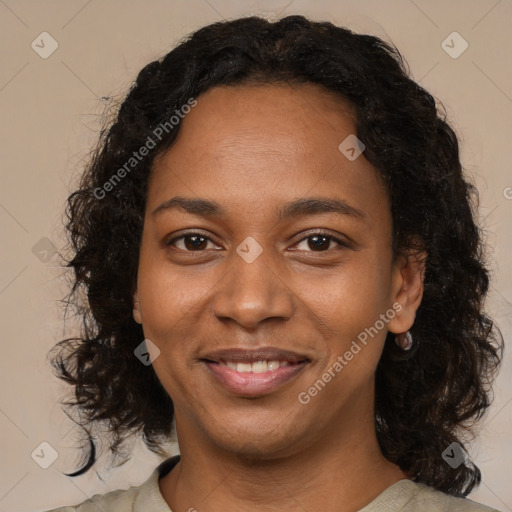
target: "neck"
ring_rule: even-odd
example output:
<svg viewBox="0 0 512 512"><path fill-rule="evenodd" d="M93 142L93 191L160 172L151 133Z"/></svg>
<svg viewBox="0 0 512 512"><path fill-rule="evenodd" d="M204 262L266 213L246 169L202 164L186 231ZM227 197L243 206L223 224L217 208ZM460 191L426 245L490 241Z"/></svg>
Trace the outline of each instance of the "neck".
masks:
<svg viewBox="0 0 512 512"><path fill-rule="evenodd" d="M181 459L178 465L159 482L161 493L173 511L189 511L213 512L231 510L242 512L259 512L319 510L326 512L353 512L359 510L369 503L388 487L407 476L395 465L385 459L380 451L375 434L373 421L364 422L364 426L349 432L339 427L331 435L323 435L320 440L285 456L249 457L226 451L211 443L198 442L197 432L189 425L179 428L177 419L176 424L180 443Z"/></svg>

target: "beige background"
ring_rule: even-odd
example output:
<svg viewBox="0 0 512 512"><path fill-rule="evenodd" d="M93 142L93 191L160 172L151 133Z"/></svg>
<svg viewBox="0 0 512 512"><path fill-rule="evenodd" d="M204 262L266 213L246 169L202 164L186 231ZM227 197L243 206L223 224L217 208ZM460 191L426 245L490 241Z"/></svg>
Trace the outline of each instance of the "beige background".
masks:
<svg viewBox="0 0 512 512"><path fill-rule="evenodd" d="M101 114L111 100L102 97L120 98L145 63L168 52L181 37L201 26L217 20L256 13L273 15L304 14L318 20L328 20L361 32L371 33L395 42L408 61L413 77L443 102L461 141L463 162L481 192L481 220L487 234L494 278L489 305L507 340L512 336L512 274L509 257L511 248L512 188L510 137L512 131L511 0L450 1L402 0L391 1L279 0L258 2L226 0L72 1L0 0L0 35L2 46L0 69L1 146L0 229L2 261L0 267L0 309L2 317L0 395L1 466L0 471L0 512L34 511L83 501L88 495L143 482L159 461L137 442L134 447L136 461L109 473L103 456L94 473L73 479L61 475L79 463L70 423L56 404L65 387L52 375L45 354L57 340L74 331L71 322L64 331L59 300L66 294L66 280L52 247L62 248L61 216L66 199L97 136ZM483 484L469 497L504 511L512 511L511 465L512 363L509 353L495 388L495 401L483 425L480 438L472 445L471 455L483 471ZM440 45L451 32L458 31L470 47L455 60ZM58 452L58 457L48 469L42 469L30 455L45 440ZM58 49L44 60L30 45L45 30L58 42Z"/></svg>

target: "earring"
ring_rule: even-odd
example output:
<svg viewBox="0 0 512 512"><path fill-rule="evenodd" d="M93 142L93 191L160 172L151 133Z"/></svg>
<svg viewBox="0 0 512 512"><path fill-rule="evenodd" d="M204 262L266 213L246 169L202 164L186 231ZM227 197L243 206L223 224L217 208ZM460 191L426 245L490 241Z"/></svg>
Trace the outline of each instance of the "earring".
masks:
<svg viewBox="0 0 512 512"><path fill-rule="evenodd" d="M406 333L402 333L395 335L395 341L398 346L403 350L405 351L410 350L413 344L412 334L408 331L404 332Z"/></svg>

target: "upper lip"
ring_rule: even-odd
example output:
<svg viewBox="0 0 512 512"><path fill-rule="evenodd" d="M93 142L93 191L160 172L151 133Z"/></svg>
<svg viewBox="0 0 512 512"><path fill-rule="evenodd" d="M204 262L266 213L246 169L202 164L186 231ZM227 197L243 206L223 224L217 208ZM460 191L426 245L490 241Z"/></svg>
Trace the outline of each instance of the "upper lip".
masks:
<svg viewBox="0 0 512 512"><path fill-rule="evenodd" d="M292 363L297 363L309 360L307 356L295 352L274 347L263 347L254 349L240 348L220 349L205 355L200 359L218 363L220 361L233 361L250 363L265 360L270 361L274 360L281 361L286 361Z"/></svg>

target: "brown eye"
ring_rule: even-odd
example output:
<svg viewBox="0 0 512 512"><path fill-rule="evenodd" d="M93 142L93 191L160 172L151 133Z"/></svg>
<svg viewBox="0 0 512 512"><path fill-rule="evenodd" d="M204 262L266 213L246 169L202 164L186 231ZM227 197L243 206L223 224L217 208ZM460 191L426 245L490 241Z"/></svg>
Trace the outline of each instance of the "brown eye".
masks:
<svg viewBox="0 0 512 512"><path fill-rule="evenodd" d="M331 248L331 242L334 242L339 248L348 246L339 239L329 234L323 233L313 233L303 239L299 242L297 246L299 250L311 251L316 252L328 252ZM303 244L302 248L299 246Z"/></svg>
<svg viewBox="0 0 512 512"><path fill-rule="evenodd" d="M193 233L187 234L175 238L171 240L166 244L169 246L173 246L181 250L192 252L196 252L201 251L207 248L208 242L212 242L209 238L199 233Z"/></svg>
<svg viewBox="0 0 512 512"><path fill-rule="evenodd" d="M185 245L189 250L200 250L205 248L207 244L206 238L201 236L192 235L188 235L184 237Z"/></svg>
<svg viewBox="0 0 512 512"><path fill-rule="evenodd" d="M322 235L315 235L308 237L308 246L313 250L324 250L328 249L330 244L331 240L329 237Z"/></svg>

